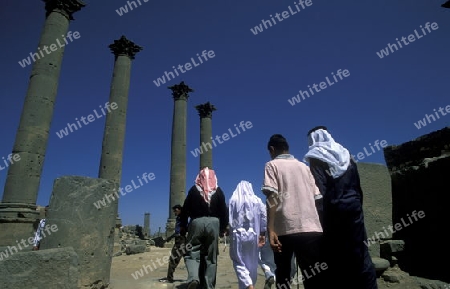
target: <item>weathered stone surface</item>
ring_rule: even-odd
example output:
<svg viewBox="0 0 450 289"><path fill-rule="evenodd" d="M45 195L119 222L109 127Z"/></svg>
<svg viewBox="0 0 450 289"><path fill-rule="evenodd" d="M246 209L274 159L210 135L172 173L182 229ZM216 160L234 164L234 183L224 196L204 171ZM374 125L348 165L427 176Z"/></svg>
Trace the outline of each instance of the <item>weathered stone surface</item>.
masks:
<svg viewBox="0 0 450 289"><path fill-rule="evenodd" d="M404 257L398 260L399 267L413 275L450 282L450 277L447 266L440 266L441 260L450 260L450 248L446 239L442 238L443 228L448 228L448 205L450 201L450 194L446 193L444 188L448 187L447 180L450 169L450 126L397 146L389 146L384 149L385 158L389 169L392 181L393 225L397 225L399 229L394 233L394 238L404 240L405 244Z"/></svg>
<svg viewBox="0 0 450 289"><path fill-rule="evenodd" d="M36 224L36 218L35 220L28 218L25 219L17 220L13 222L0 223L0 251L1 251L8 246L14 246L23 239L26 240L30 237L34 237ZM32 247L28 247L23 249L23 251L30 251Z"/></svg>
<svg viewBox="0 0 450 289"><path fill-rule="evenodd" d="M372 262L374 265L377 275L379 276L386 270L390 267L390 262L387 260L382 258L376 257L372 257Z"/></svg>
<svg viewBox="0 0 450 289"><path fill-rule="evenodd" d="M402 258L402 253L404 252L404 248L405 244L403 240L387 240L389 241L384 241L380 243L380 257L385 259L389 261L391 265L392 266L398 263L398 258Z"/></svg>
<svg viewBox="0 0 450 289"><path fill-rule="evenodd" d="M147 244L147 240L143 240L137 239L138 240L134 240L134 245L141 245L146 246Z"/></svg>
<svg viewBox="0 0 450 289"><path fill-rule="evenodd" d="M392 224L392 208L391 185L390 176L387 167L381 164L367 163L358 162L357 165L360 176L361 184L364 196L363 201L364 218L368 238L374 237L376 233L383 232L385 228ZM380 255L378 243L369 247L370 256L379 257ZM387 237L392 237L391 235Z"/></svg>
<svg viewBox="0 0 450 289"><path fill-rule="evenodd" d="M75 251L70 247L65 247L46 250L27 252L19 252L0 262L0 288L5 289L20 289L24 288L37 289L43 288L48 289L78 289L77 285L79 277L78 261L78 257Z"/></svg>
<svg viewBox="0 0 450 289"><path fill-rule="evenodd" d="M146 251L146 246L144 245L128 245L126 248L126 254L129 255L143 253Z"/></svg>
<svg viewBox="0 0 450 289"><path fill-rule="evenodd" d="M113 247L113 238L117 209L113 202L105 206L96 207L93 203L104 198L105 194L112 194L116 184L108 180L74 176L65 176L55 180L47 220L48 224L55 224L58 230L49 237L42 239L41 249L46 249L69 246L74 248L79 257L80 269L80 277L79 284L80 288L88 287L92 284L109 284L110 269Z"/></svg>
<svg viewBox="0 0 450 289"><path fill-rule="evenodd" d="M39 217L35 207L39 189L41 175L46 152L51 122L53 115L61 67L65 46L63 46L42 57L36 54L29 79L27 91L20 121L12 151L12 153L20 155L20 160L9 166L2 199L0 206L0 246L14 245L16 240L27 239L35 221ZM56 39L67 34L72 15L86 5L79 1L72 1L63 5L54 5L56 1L46 1L46 17L38 46L39 50L54 45Z"/></svg>

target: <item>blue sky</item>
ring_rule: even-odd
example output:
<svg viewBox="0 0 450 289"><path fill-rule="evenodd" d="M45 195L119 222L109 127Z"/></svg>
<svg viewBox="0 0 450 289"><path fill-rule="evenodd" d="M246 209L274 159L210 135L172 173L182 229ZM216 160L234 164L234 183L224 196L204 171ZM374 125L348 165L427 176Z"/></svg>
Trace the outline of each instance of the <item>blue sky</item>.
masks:
<svg viewBox="0 0 450 289"><path fill-rule="evenodd" d="M326 124L334 137L354 154L362 151L377 140L396 145L450 125L450 115L442 116L419 129L414 124L436 109L450 105L448 94L450 9L441 8L442 1L416 0L407 3L383 0L375 2L359 1L317 1L285 19L255 35L251 29L278 13L296 9L293 1L146 1L121 16L115 11L128 3L124 0L86 1L87 6L75 14L69 29L81 35L66 46L62 66L57 97L37 203L43 205L48 203L55 178L67 175L97 177L105 118L100 118L63 138L55 134L82 116L86 116L108 101L114 58L107 46L123 35L144 48L133 61L123 162L122 186L144 173L154 173L156 179L120 198L119 212L124 224L142 224L145 211L151 213L151 231L164 230L169 211L169 189L170 153L173 100L168 86L184 81L195 90L188 101L187 146L187 189L192 185L200 162L189 152L199 146L199 119L195 106L209 101L218 108L213 115L213 135L221 135L242 121L250 121L253 127L213 149L213 164L220 184L228 199L240 180L249 180L259 196L265 162L270 159L265 145L272 134L281 133L289 140L292 155L302 159L307 150L306 132L313 126ZM4 0L0 12L0 35L3 44L0 74L0 157L6 157L12 150L30 75L31 65L23 68L17 63L36 50L44 20L44 2ZM185 63L205 50L213 50L215 56L159 87L152 82L174 67ZM332 77L339 69L348 71L350 75L292 106L287 100L312 86ZM414 33L419 33L416 40L381 58L376 54L400 38ZM385 164L382 151L377 151L361 161ZM439 28L424 35L419 26L436 22ZM4 186L7 170L0 170L0 188Z"/></svg>

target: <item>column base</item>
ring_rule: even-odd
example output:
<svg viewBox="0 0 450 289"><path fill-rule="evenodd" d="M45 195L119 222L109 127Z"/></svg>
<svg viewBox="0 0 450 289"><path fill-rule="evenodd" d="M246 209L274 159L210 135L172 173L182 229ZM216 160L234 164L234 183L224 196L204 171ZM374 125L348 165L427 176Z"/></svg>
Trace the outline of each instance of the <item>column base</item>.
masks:
<svg viewBox="0 0 450 289"><path fill-rule="evenodd" d="M28 240L30 237L34 238L35 231L40 217L40 212L36 210L36 205L23 203L0 203L0 247L9 246L16 246L17 242L21 242L22 238L28 244ZM31 249L31 245L30 247L26 247L22 250Z"/></svg>

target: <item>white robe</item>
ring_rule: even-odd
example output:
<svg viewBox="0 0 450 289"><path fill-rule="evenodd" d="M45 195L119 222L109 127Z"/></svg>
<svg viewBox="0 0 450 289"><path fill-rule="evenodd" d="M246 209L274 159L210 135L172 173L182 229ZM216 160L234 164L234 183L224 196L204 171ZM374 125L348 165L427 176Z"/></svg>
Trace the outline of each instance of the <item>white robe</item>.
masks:
<svg viewBox="0 0 450 289"><path fill-rule="evenodd" d="M261 232L265 232L267 224L266 209L264 204L261 199L254 194L251 183L241 180L229 201L230 239L230 258L232 259L234 268L238 278L239 289L243 289L256 283L259 257L258 238Z"/></svg>

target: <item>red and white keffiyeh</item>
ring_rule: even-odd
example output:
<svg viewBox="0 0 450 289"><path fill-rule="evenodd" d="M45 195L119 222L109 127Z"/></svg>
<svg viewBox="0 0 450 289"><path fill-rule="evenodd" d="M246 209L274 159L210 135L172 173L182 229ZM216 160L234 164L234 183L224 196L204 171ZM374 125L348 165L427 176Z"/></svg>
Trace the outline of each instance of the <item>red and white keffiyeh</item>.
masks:
<svg viewBox="0 0 450 289"><path fill-rule="evenodd" d="M195 184L197 188L200 192L205 201L209 204L212 196L216 191L218 186L217 178L215 174L214 170L210 170L207 166L201 170L200 171L195 180Z"/></svg>

